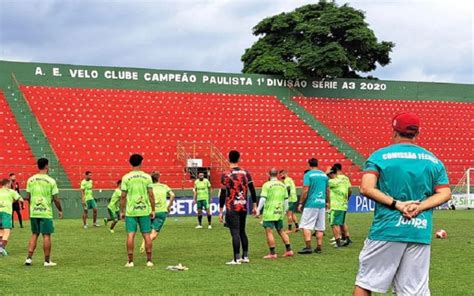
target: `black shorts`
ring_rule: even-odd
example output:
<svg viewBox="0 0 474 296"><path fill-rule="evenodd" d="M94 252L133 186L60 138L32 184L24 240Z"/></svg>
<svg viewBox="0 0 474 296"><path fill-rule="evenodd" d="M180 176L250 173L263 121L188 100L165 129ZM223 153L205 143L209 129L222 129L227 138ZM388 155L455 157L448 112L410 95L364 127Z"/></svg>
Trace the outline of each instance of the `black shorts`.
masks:
<svg viewBox="0 0 474 296"><path fill-rule="evenodd" d="M226 212L225 219L226 224L228 228L233 229L245 229L247 215L247 211L228 211L230 212Z"/></svg>
<svg viewBox="0 0 474 296"><path fill-rule="evenodd" d="M19 202L15 202L13 203L12 204L12 210L15 211L20 211L20 206Z"/></svg>

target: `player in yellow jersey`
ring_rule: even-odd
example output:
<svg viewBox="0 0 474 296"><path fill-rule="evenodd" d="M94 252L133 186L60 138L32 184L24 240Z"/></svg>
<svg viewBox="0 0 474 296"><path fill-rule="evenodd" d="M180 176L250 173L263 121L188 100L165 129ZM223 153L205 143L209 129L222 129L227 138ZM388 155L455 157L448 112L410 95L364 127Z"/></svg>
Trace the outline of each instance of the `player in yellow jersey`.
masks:
<svg viewBox="0 0 474 296"><path fill-rule="evenodd" d="M63 216L61 203L58 196L58 188L55 180L48 175L48 167L49 161L45 158L41 158L37 160L37 165L39 172L28 179L26 191L27 191L27 195L26 199L29 200L30 208L30 221L32 234L28 248L28 255L24 265L28 266L32 265L32 257L36 247L38 238L41 233L43 235L44 265L45 267L56 266L56 263L50 261L51 247L51 236L54 232L52 203L54 202L55 205L58 210L59 217L61 220Z"/></svg>
<svg viewBox="0 0 474 296"><path fill-rule="evenodd" d="M12 222L13 203L17 201L23 201L23 200L17 191L10 189L10 185L11 183L9 179L2 179L0 182L0 256L7 256L6 247L10 234L11 229L13 225Z"/></svg>
<svg viewBox="0 0 474 296"><path fill-rule="evenodd" d="M288 201L289 205L287 213L288 227L288 231L291 232L292 230L292 225L294 222L295 228L295 232L299 231L298 217L296 215L298 200L295 183L293 179L288 175L288 170L281 170L279 173L281 178L283 182L287 187L289 197Z"/></svg>
<svg viewBox="0 0 474 296"><path fill-rule="evenodd" d="M120 206L121 190L120 185L121 187L121 180L117 180L117 187L112 195L111 200L109 201L107 209L109 214L110 218L104 218L104 225L107 226L108 221L113 221L110 227L109 231L114 234L114 228L120 219Z"/></svg>
<svg viewBox="0 0 474 296"><path fill-rule="evenodd" d="M204 173L198 173L198 179L195 181L193 193L193 204L197 204L198 220L198 225L195 227L198 229L202 228L202 212L203 208L206 212L208 221L208 229L212 229L211 222L212 218L212 214L210 209L211 193L211 185L208 179L204 178Z"/></svg>
<svg viewBox="0 0 474 296"><path fill-rule="evenodd" d="M83 213L82 217L84 230L88 228L87 220L88 216L88 210L93 210L93 227L98 227L101 225L97 224L97 215L98 211L97 208L97 204L93 196L93 188L92 173L89 171L85 171L85 179L82 180L80 185L81 193L81 200L83 207Z"/></svg>
<svg viewBox="0 0 474 296"><path fill-rule="evenodd" d="M121 185L122 194L120 204L121 218L125 220L127 235L127 247L128 261L124 267L134 267L133 256L135 235L139 227L145 242L145 246L147 258L146 266L151 267L155 264L152 263L152 241L150 237L151 229L151 219L155 219L155 201L153 192L151 176L141 170L141 165L144 158L138 154L134 154L130 156L129 161L133 169L123 177Z"/></svg>
<svg viewBox="0 0 474 296"><path fill-rule="evenodd" d="M170 188L169 186L163 183L160 183L160 172L152 172L151 176L153 183L152 187L155 199L155 207L156 211L155 218L151 220L152 228L151 232L150 237L152 241L156 239L161 231L163 227L169 212L174 202L175 196L174 192ZM141 253L145 252L145 242L143 239L140 249ZM168 205L167 198L171 199L170 200Z"/></svg>

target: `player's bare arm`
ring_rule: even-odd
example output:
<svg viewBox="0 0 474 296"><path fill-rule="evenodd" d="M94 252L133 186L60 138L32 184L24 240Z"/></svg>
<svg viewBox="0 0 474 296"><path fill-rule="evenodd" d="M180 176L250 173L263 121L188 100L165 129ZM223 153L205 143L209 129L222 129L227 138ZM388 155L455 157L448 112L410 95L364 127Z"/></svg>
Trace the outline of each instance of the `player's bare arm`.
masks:
<svg viewBox="0 0 474 296"><path fill-rule="evenodd" d="M175 196L174 192L170 191L168 195L169 195L169 199L170 199L167 210L168 210L169 213L170 211L170 210L172 207L174 203L175 197Z"/></svg>
<svg viewBox="0 0 474 296"><path fill-rule="evenodd" d="M120 202L120 213L121 219L124 219L125 217L125 212L126 198L127 194L126 192L122 192Z"/></svg>
<svg viewBox="0 0 474 296"><path fill-rule="evenodd" d="M81 189L81 201L82 205L85 205L85 189Z"/></svg>
<svg viewBox="0 0 474 296"><path fill-rule="evenodd" d="M148 194L151 207L151 213L150 215L153 220L155 217L155 199L154 195L153 190L152 188L148 188Z"/></svg>
<svg viewBox="0 0 474 296"><path fill-rule="evenodd" d="M409 206L409 211L412 212L413 217L415 217L422 212L436 207L443 204L451 199L451 189L448 187L442 187L444 188L439 188L435 190L435 194L423 201L418 205L414 204L414 205Z"/></svg>
<svg viewBox="0 0 474 296"><path fill-rule="evenodd" d="M307 198L307 195L309 190L309 186L305 186L304 185L303 190L300 200L300 203L298 205L298 209L297 207L298 212L302 212L303 205L304 205Z"/></svg>
<svg viewBox="0 0 474 296"><path fill-rule="evenodd" d="M58 195L54 195L53 197L53 201L58 211L59 220L60 219L64 218L63 217L63 212L61 202Z"/></svg>
<svg viewBox="0 0 474 296"><path fill-rule="evenodd" d="M401 212L405 217L409 219L413 218L412 213L408 210L408 205L415 204L419 204L419 201L405 201L407 202L398 201L393 197L389 196L385 194L376 187L378 177L376 175L369 173L363 175L360 188L360 192L365 196L377 202L385 205L389 207L393 207Z"/></svg>

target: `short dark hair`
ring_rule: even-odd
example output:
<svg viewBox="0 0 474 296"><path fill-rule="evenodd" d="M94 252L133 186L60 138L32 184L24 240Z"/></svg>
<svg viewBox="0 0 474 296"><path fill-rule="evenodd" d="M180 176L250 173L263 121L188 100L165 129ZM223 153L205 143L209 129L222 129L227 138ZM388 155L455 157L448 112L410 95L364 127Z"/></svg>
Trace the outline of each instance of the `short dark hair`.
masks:
<svg viewBox="0 0 474 296"><path fill-rule="evenodd" d="M318 160L316 158L312 158L308 160L308 163L310 167L318 167Z"/></svg>
<svg viewBox="0 0 474 296"><path fill-rule="evenodd" d="M9 177L15 176L15 173L11 173L10 172Z"/></svg>
<svg viewBox="0 0 474 296"><path fill-rule="evenodd" d="M342 164L340 163L335 163L333 166L333 168L337 171L342 171Z"/></svg>
<svg viewBox="0 0 474 296"><path fill-rule="evenodd" d="M1 179L0 182L0 186L5 186L10 183L10 180L5 178L3 179Z"/></svg>
<svg viewBox="0 0 474 296"><path fill-rule="evenodd" d="M236 150L233 150L229 152L229 162L233 163L237 163L239 161L240 157L240 153Z"/></svg>
<svg viewBox="0 0 474 296"><path fill-rule="evenodd" d="M115 183L118 185L121 185L122 181L123 180L119 180Z"/></svg>
<svg viewBox="0 0 474 296"><path fill-rule="evenodd" d="M396 131L399 136L404 138L413 139L418 135L418 132L414 133L404 133Z"/></svg>
<svg viewBox="0 0 474 296"><path fill-rule="evenodd" d="M130 157L129 161L132 166L135 167L140 166L143 160L143 157L139 154L132 154Z"/></svg>
<svg viewBox="0 0 474 296"><path fill-rule="evenodd" d="M269 170L269 173L270 177L276 177L278 174L278 170L275 168L273 168Z"/></svg>
<svg viewBox="0 0 474 296"><path fill-rule="evenodd" d="M153 171L151 174L152 182L156 183L156 181L157 183L160 177L160 172L156 171Z"/></svg>
<svg viewBox="0 0 474 296"><path fill-rule="evenodd" d="M46 168L46 165L47 167L49 163L48 159L44 158L39 158L37 161L37 165L38 169L42 170Z"/></svg>
<svg viewBox="0 0 474 296"><path fill-rule="evenodd" d="M91 174L91 171L87 171L86 170L85 175L87 175Z"/></svg>

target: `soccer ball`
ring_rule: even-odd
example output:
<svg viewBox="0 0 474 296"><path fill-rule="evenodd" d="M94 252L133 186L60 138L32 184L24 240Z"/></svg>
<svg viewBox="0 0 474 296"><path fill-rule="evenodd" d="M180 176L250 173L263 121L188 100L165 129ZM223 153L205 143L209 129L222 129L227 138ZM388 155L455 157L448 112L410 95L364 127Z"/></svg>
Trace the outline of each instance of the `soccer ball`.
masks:
<svg viewBox="0 0 474 296"><path fill-rule="evenodd" d="M445 230L441 229L437 231L436 232L435 234L436 238L443 239L447 238L447 232Z"/></svg>

